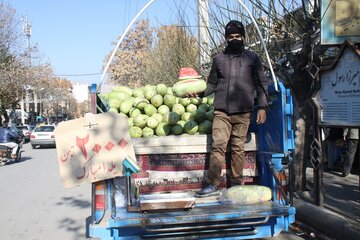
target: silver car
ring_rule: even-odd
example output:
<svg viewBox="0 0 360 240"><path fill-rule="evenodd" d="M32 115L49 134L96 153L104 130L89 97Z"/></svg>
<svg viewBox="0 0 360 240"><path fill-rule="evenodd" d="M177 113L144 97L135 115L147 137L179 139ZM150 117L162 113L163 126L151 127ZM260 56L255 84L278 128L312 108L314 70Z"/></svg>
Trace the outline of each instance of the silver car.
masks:
<svg viewBox="0 0 360 240"><path fill-rule="evenodd" d="M35 148L37 146L41 147L44 146L55 146L55 133L54 135L55 126L53 125L39 125L41 126L37 126L33 131L30 136L30 141L32 148Z"/></svg>

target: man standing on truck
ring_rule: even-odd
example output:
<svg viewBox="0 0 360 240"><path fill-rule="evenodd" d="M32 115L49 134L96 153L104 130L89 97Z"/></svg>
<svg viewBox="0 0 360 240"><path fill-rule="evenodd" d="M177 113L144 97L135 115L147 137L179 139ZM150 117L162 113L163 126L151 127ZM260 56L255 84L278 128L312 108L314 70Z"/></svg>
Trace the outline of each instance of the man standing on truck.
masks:
<svg viewBox="0 0 360 240"><path fill-rule="evenodd" d="M259 58L256 54L248 50L244 49L245 29L242 23L233 19L225 26L225 36L227 43L225 50L214 57L207 83L207 87L203 93L199 94L199 97L205 97L215 92L214 108L215 107L213 124L212 129L212 146L207 181L208 185L197 193L197 197L204 197L218 194L221 177L221 172L225 159L225 154L229 139L231 144L231 175L230 177L231 185L237 185L242 184L243 178L244 147L247 133L254 105L254 98L257 97L258 109L256 123L263 124L266 120L267 96L268 81Z"/></svg>

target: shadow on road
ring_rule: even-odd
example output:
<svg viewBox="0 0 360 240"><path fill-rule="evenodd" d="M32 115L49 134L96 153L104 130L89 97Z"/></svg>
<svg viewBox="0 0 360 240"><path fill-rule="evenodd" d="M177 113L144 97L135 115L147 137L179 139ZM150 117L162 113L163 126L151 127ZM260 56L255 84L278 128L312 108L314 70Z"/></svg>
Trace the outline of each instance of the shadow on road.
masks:
<svg viewBox="0 0 360 240"><path fill-rule="evenodd" d="M89 237L89 233L87 232L88 226L90 223L91 219L90 217L86 218L85 224L83 221L79 221L79 219L75 217L74 218L70 217L67 217L60 220L59 225L59 229L63 229L67 232L72 232L73 234L73 238L71 238L75 240L87 238ZM68 207L78 208L85 209L90 209L90 207L91 203L89 201L80 199L78 199L82 196L80 194L79 198L75 197L63 197L60 201L55 204L59 206L64 205ZM76 217L76 211L75 209L74 214ZM86 230L84 231L84 226Z"/></svg>
<svg viewBox="0 0 360 240"><path fill-rule="evenodd" d="M17 164L27 161L33 159L32 157L21 157L20 161L11 161L6 163L6 165L10 165Z"/></svg>
<svg viewBox="0 0 360 240"><path fill-rule="evenodd" d="M73 234L73 239L76 240L80 239L84 239L84 234L83 230L84 227L82 223L75 220L71 218L64 218L64 219L60 221L59 227L60 229L64 229L67 232L72 232Z"/></svg>
<svg viewBox="0 0 360 240"><path fill-rule="evenodd" d="M91 204L90 202L86 200L78 199L75 197L63 197L61 201L55 204L58 205L65 205L73 207L82 208L90 208Z"/></svg>

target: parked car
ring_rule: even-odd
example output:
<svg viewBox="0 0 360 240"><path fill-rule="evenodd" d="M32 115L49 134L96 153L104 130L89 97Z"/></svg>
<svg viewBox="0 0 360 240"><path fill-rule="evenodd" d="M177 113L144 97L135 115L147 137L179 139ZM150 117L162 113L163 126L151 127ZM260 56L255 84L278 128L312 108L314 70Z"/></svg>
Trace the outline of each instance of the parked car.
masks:
<svg viewBox="0 0 360 240"><path fill-rule="evenodd" d="M55 146L55 137L54 133L55 127L54 125L39 125L41 126L37 126L33 131L30 136L30 141L32 148L35 148L37 146L41 147L46 146Z"/></svg>
<svg viewBox="0 0 360 240"><path fill-rule="evenodd" d="M16 126L17 129L22 131L23 135L24 135L25 141L26 142L30 141L30 139L31 129L29 125L19 125L21 126Z"/></svg>

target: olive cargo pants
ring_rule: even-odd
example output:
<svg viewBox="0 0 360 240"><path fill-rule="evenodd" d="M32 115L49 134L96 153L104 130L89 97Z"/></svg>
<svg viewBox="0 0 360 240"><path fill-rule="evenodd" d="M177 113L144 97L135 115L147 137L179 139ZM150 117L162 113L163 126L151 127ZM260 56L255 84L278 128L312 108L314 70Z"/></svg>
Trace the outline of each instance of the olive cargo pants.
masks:
<svg viewBox="0 0 360 240"><path fill-rule="evenodd" d="M244 147L247 133L250 122L251 113L244 113L232 115L227 115L225 112L215 111L212 129L212 149L210 155L210 159L207 182L212 185L219 186L220 183L222 167L225 161L225 155L228 143L230 138L231 150L231 174L230 178L231 184L241 184L243 176L242 174L243 170L243 165L245 153L244 152Z"/></svg>

